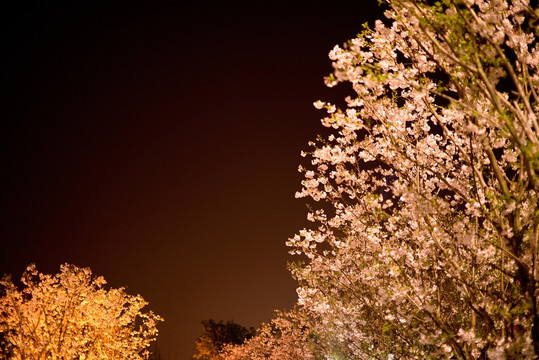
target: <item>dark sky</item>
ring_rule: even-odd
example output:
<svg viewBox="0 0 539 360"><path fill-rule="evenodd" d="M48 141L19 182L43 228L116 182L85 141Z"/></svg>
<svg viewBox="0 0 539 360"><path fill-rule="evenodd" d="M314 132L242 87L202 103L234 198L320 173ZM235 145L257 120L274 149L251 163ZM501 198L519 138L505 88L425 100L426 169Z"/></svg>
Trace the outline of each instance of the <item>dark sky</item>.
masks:
<svg viewBox="0 0 539 360"><path fill-rule="evenodd" d="M5 104L2 108L1 177L1 230L0 273L11 273L18 279L26 266L34 261L42 272L56 273L64 262L91 268L95 274L104 276L112 287L127 286L129 293L140 293L166 321L160 326L159 348L172 359L189 360L202 319L232 320L249 327L271 318L274 309L290 308L296 300L295 283L287 270L286 240L306 225L306 201L293 198L300 185L300 151L323 130L319 120L323 114L312 107L313 100L343 98L347 89L327 89L321 79L332 70L327 54L332 47L356 35L364 22L380 16L376 0L354 1L271 1L260 3L193 1L183 5L173 1L122 2L64 1L19 2L2 7L2 81Z"/></svg>

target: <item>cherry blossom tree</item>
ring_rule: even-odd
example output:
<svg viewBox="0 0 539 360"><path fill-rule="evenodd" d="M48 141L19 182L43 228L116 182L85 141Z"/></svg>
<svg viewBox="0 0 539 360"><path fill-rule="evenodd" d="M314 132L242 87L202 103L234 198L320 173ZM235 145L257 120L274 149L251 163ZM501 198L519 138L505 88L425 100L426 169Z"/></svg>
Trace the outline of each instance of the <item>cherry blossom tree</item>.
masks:
<svg viewBox="0 0 539 360"><path fill-rule="evenodd" d="M23 289L19 290L6 275L0 282L0 333L4 339L6 348L4 357L11 360L99 359L120 359L141 360L147 358L149 345L156 337L158 332L156 326L162 319L150 311L144 313L141 309L148 304L140 295L133 296L126 294L123 288L106 290L104 286L106 282L102 277L93 277L90 269L64 264L55 276L39 273L33 264L28 267L22 277Z"/></svg>
<svg viewBox="0 0 539 360"><path fill-rule="evenodd" d="M326 336L343 345L346 357L361 359L487 359L536 359L539 355L538 275L539 199L539 88L538 9L531 8L527 0L444 0L435 2L419 0L389 0L385 20L329 53L335 70L325 81L330 87L342 82L350 82L355 93L341 106L319 101L314 106L329 113L321 122L334 133L313 143L307 155L311 164L300 168L304 175L299 198L310 198L312 228L302 230L288 242L292 252L306 258L291 268L298 283L299 304L310 310L326 330Z"/></svg>
<svg viewBox="0 0 539 360"><path fill-rule="evenodd" d="M267 323L263 323L257 331L256 335L239 345L229 344L224 346L219 355L220 360L312 360L316 359L315 354L320 354L324 351L318 344L316 337L316 328L310 320L308 313L300 309L285 312L277 311L274 319Z"/></svg>

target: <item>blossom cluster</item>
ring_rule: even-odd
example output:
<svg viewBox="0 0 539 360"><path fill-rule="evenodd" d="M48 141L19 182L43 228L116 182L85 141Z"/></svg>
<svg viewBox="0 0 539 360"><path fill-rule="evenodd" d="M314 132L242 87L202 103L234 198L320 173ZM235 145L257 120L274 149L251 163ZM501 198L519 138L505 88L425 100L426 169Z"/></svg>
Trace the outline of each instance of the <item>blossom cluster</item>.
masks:
<svg viewBox="0 0 539 360"><path fill-rule="evenodd" d="M292 268L298 283L299 304L312 312L335 340L347 346L346 356L359 359L397 357L402 359L447 358L476 359L535 358L539 355L537 250L539 229L539 127L537 119L539 100L539 52L536 39L537 17L527 0L489 0L443 1L430 5L422 1L390 0L386 20L329 53L335 70L326 80L329 87L345 81L353 85L354 95L346 98L346 109L318 100L314 106L328 113L321 123L335 132L314 144L308 155L312 164L300 168L305 177L297 197L313 199L313 209L307 216L314 224L287 241L292 253L304 255L308 261Z"/></svg>
<svg viewBox="0 0 539 360"><path fill-rule="evenodd" d="M49 360L72 359L88 360L117 359L142 360L147 358L149 345L156 337L158 332L156 326L162 318L150 311L146 312L141 311L148 303L139 295L128 295L123 288L115 289L104 289L105 281L102 277L93 277L90 269L66 264L61 266L60 272L54 276L38 272L34 265L29 266L22 277L23 289L19 290L6 275L0 282L0 332L6 348L4 355L10 360L30 359L34 360L45 359Z"/></svg>
<svg viewBox="0 0 539 360"><path fill-rule="evenodd" d="M276 311L275 317L270 322L262 324L255 336L245 341L245 343L238 345L229 344L224 347L220 354L220 359L225 360L316 360L315 354L320 353L315 349L314 334L308 321L307 314L299 309L295 309L287 312Z"/></svg>

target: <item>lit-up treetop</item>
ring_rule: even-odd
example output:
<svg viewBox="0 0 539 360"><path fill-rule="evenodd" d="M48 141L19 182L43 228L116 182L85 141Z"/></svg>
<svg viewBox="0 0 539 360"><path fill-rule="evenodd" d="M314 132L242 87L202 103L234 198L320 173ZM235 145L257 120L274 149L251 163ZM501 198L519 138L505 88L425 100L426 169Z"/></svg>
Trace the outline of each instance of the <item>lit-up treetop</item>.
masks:
<svg viewBox="0 0 539 360"><path fill-rule="evenodd" d="M322 123L334 133L312 144L309 166L303 167L303 188L296 196L313 199L313 210L307 215L314 225L288 241L291 251L307 258L292 268L298 283L299 304L310 310L321 321L320 339L342 343L347 358L452 359L534 359L539 356L538 273L537 265L539 226L539 107L539 51L536 41L538 13L526 0L507 1L459 0L428 1L389 0L385 19L344 45L330 51L335 72L325 80L329 86L348 81L355 91L342 107L318 101L315 106L328 112Z"/></svg>
<svg viewBox="0 0 539 360"><path fill-rule="evenodd" d="M147 358L149 345L157 336L157 323L163 319L151 312L141 311L148 303L139 295L134 296L126 294L123 288L115 289L104 289L105 281L102 277L93 277L89 269L66 264L61 266L60 273L53 276L39 273L33 264L29 266L22 277L23 289L18 289L6 275L0 282L0 331L4 358L15 360L98 359L119 359L142 360Z"/></svg>

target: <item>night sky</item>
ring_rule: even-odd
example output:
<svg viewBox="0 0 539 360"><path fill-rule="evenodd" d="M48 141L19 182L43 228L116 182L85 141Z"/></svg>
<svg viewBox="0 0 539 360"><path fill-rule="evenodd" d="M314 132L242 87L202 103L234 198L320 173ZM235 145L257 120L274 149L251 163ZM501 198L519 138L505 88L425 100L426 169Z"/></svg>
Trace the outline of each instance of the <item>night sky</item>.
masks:
<svg viewBox="0 0 539 360"><path fill-rule="evenodd" d="M183 4L173 1L121 2L65 1L18 2L2 9L2 80L3 88L1 159L1 227L0 274L11 273L17 279L32 261L43 272L56 273L64 262L90 268L114 287L127 286L128 293L139 293L150 302L149 308L163 316L158 343L164 358L189 360L203 319L231 320L249 327L270 319L275 309L290 308L296 301L295 284L285 265L291 259L284 242L307 224L305 201L293 198L300 187L300 151L308 149L307 142L324 131L319 120L323 113L311 106L314 100L343 99L348 88L327 89L322 78L332 72L328 52L363 29L361 24L382 16L376 0L354 1L271 1L260 3L194 1Z"/></svg>

